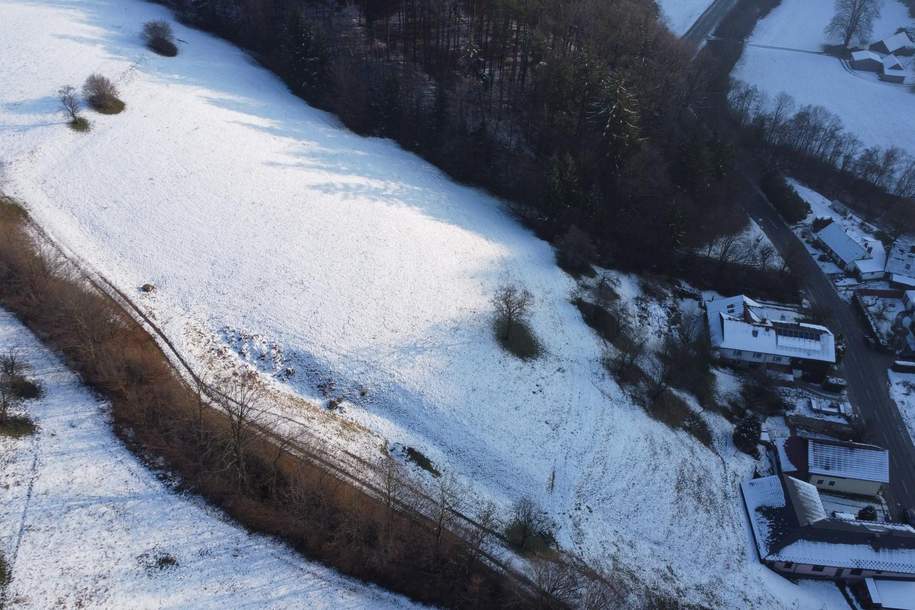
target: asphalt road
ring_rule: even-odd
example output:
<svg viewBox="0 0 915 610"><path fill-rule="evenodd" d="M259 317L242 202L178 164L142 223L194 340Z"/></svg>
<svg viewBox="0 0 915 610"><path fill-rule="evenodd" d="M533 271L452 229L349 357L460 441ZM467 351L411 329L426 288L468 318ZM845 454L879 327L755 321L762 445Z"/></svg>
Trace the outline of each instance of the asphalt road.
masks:
<svg viewBox="0 0 915 610"><path fill-rule="evenodd" d="M893 360L892 356L870 349L865 342L865 327L851 306L840 298L830 281L810 256L796 256L797 275L810 298L819 308L828 308L834 318L828 322L833 326L833 330L844 337L847 349L840 368L848 382L849 398L864 419L866 425L865 440L890 449L890 488L886 498L894 512L904 507L915 507L915 449L895 402L890 398L887 371ZM751 177L743 173L753 189L753 195L742 198L747 212L761 227L783 258L789 261L790 253L803 245L772 206Z"/></svg>
<svg viewBox="0 0 915 610"><path fill-rule="evenodd" d="M715 0L682 37L682 39L690 41L697 45L697 49L701 48L702 44L713 32L724 17L735 5L737 0Z"/></svg>

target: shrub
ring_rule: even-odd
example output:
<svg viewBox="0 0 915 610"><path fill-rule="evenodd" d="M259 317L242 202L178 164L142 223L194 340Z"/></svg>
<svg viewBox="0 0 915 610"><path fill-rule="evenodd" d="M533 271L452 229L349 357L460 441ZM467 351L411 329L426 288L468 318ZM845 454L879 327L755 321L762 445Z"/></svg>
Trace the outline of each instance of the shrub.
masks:
<svg viewBox="0 0 915 610"><path fill-rule="evenodd" d="M125 108L125 104L118 98L118 91L115 85L106 77L100 74L92 74L86 80L83 86L83 94L91 107L98 112L105 114L116 114L120 112Z"/></svg>
<svg viewBox="0 0 915 610"><path fill-rule="evenodd" d="M80 116L68 122L68 126L75 131L80 132L88 132L91 128L91 124L89 120L85 118Z"/></svg>
<svg viewBox="0 0 915 610"><path fill-rule="evenodd" d="M574 276L586 275L591 276L595 274L591 264L597 257L597 251L590 237L583 231L573 224L556 243L556 259L559 267Z"/></svg>
<svg viewBox="0 0 915 610"><path fill-rule="evenodd" d="M10 579L10 575L8 565L1 551L0 553L0 590L2 590L8 583Z"/></svg>
<svg viewBox="0 0 915 610"><path fill-rule="evenodd" d="M553 524L545 513L536 506L530 498L525 497L517 501L514 507L512 518L505 530L505 536L510 546L521 554L534 554L541 553L549 549L555 542L553 531Z"/></svg>
<svg viewBox="0 0 915 610"><path fill-rule="evenodd" d="M774 386L772 381L765 372L756 371L748 377L742 388L741 395L743 402L747 409L766 416L784 413L788 407L784 399Z"/></svg>
<svg viewBox="0 0 915 610"><path fill-rule="evenodd" d="M811 226L812 232L818 232L833 222L832 218L817 217L813 221Z"/></svg>
<svg viewBox="0 0 915 610"><path fill-rule="evenodd" d="M74 87L69 84L59 89L58 96L61 111L69 118L68 124L74 131L84 132L90 129L90 122L78 114L81 108L81 103Z"/></svg>
<svg viewBox="0 0 915 610"><path fill-rule="evenodd" d="M762 431L760 419L754 413L748 413L736 425L733 432L733 442L738 449L754 457L758 457L758 445Z"/></svg>
<svg viewBox="0 0 915 610"><path fill-rule="evenodd" d="M809 204L803 200L779 173L772 171L764 175L761 182L761 187L766 196L783 218L790 224L801 222L811 211Z"/></svg>
<svg viewBox="0 0 915 610"><path fill-rule="evenodd" d="M144 24L143 33L143 37L148 48L160 55L168 57L173 57L178 54L178 50L174 42L174 36L170 24L164 21L151 21Z"/></svg>
<svg viewBox="0 0 915 610"><path fill-rule="evenodd" d="M494 322L494 331L499 342L505 350L522 359L529 359L536 358L540 353L540 346L535 336L527 323L533 304L533 295L527 290L512 284L503 284L491 300L496 316Z"/></svg>
<svg viewBox="0 0 915 610"><path fill-rule="evenodd" d="M40 398L43 392L41 387L36 383L22 376L16 376L5 381L13 395L23 400L28 400Z"/></svg>
<svg viewBox="0 0 915 610"><path fill-rule="evenodd" d="M712 434L708 425L702 417L695 413L683 399L670 389L664 389L648 401L646 410L651 417L674 429L680 429L690 434L704 445L710 447L712 443Z"/></svg>
<svg viewBox="0 0 915 610"><path fill-rule="evenodd" d="M876 521L877 517L877 513L875 507L871 505L868 505L859 510L857 516L859 520L872 521Z"/></svg>
<svg viewBox="0 0 915 610"><path fill-rule="evenodd" d="M434 462L417 449L409 446L405 448L405 453L408 459L424 470L425 470L435 477L441 476L441 472L435 466Z"/></svg>
<svg viewBox="0 0 915 610"><path fill-rule="evenodd" d="M10 416L0 419L0 436L4 436L14 438L19 438L33 434L37 428L33 421L29 417L17 415L15 416Z"/></svg>

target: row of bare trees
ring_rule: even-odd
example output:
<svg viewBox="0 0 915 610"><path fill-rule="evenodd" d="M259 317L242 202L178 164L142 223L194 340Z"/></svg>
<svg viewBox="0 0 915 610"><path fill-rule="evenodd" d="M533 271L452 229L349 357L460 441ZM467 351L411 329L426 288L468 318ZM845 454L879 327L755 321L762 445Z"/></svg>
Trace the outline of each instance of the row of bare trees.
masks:
<svg viewBox="0 0 915 610"><path fill-rule="evenodd" d="M915 198L915 157L896 147L882 149L875 146L865 147L857 137L846 130L840 118L821 106L807 105L799 107L789 95L782 93L771 100L754 85L736 81L732 87L729 98L733 113L742 126L752 129L767 144L823 163L871 184L875 187L902 197Z"/></svg>

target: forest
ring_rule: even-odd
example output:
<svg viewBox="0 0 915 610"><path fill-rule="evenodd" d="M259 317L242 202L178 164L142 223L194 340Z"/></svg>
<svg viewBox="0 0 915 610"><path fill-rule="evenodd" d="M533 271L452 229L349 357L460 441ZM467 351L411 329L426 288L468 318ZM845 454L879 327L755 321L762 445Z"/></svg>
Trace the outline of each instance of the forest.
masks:
<svg viewBox="0 0 915 610"><path fill-rule="evenodd" d="M164 0L182 21L217 34L243 46L309 103L338 115L346 126L361 134L391 138L464 183L482 187L511 202L519 216L573 259L595 259L621 267L665 269L679 253L739 229L745 221L727 198L731 147L696 117L696 108L702 108L709 88L701 62L692 62L693 49L670 33L658 19L658 8L652 0L581 0L557 2L538 0L359 0L353 4L327 0Z"/></svg>

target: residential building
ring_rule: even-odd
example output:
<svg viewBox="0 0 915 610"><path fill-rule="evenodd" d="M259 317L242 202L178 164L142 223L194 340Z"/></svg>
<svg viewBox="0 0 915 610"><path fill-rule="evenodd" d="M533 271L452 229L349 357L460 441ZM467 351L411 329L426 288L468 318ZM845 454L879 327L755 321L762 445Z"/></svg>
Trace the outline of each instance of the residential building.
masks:
<svg viewBox="0 0 915 610"><path fill-rule="evenodd" d="M846 233L839 222L831 222L813 235L837 265L848 271L854 271L853 265L857 261L868 257L868 252L864 246L856 241Z"/></svg>
<svg viewBox="0 0 915 610"><path fill-rule="evenodd" d="M793 435L785 439L776 439L775 444L780 472L830 492L872 497L877 496L889 482L889 451L878 446L799 435Z"/></svg>
<svg viewBox="0 0 915 610"><path fill-rule="evenodd" d="M883 55L896 53L900 51L905 51L910 50L914 47L912 41L906 32L903 31L871 44L869 48L870 50Z"/></svg>
<svg viewBox="0 0 915 610"><path fill-rule="evenodd" d="M904 83L906 75L905 67L903 65L894 55L886 55L882 61L882 67L880 75L881 79L889 82L900 83Z"/></svg>
<svg viewBox="0 0 915 610"><path fill-rule="evenodd" d="M723 359L739 362L777 366L789 370L800 368L807 363L834 364L836 360L835 336L826 327L804 322L804 316L794 308L784 305L755 301L743 295L733 297L714 299L706 303L706 311L710 342L717 356Z"/></svg>
<svg viewBox="0 0 915 610"><path fill-rule="evenodd" d="M742 483L741 488L759 559L771 569L784 574L844 581L860 581L869 578L915 581L915 529L907 525L864 521L827 515L818 490L813 484L782 474L749 480Z"/></svg>
<svg viewBox="0 0 915 610"><path fill-rule="evenodd" d="M883 70L883 62L881 56L874 51L866 50L861 50L852 52L850 62L851 67L857 70L876 72L878 73Z"/></svg>
<svg viewBox="0 0 915 610"><path fill-rule="evenodd" d="M915 235L905 235L896 239L888 252L885 268L886 273L893 284L904 288L915 288Z"/></svg>

